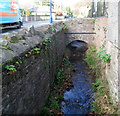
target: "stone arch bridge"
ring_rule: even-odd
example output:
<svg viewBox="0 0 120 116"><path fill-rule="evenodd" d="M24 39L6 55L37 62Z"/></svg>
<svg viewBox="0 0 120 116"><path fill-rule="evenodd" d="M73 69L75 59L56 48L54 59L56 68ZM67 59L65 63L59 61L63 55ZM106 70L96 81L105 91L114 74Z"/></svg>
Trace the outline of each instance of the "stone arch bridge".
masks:
<svg viewBox="0 0 120 116"><path fill-rule="evenodd" d="M97 19L76 19L70 20L63 22L59 22L55 23L52 25L47 25L35 28L36 27L30 27L24 28L20 30L17 32L7 34L3 34L0 43L0 49L2 49L1 60L2 58L2 70L3 78L2 76L3 100L2 108L4 114L34 114L39 112L40 108L42 108L49 94L50 89L50 85L54 78L53 78L57 71L63 58L64 52L68 44L73 41L78 40L86 42L89 45L94 45L99 46L103 44L105 40L106 36L106 32L107 18L102 18L95 20ZM6 67L4 66L12 66L10 65L14 66L15 73L10 74L10 72L4 68ZM113 58L111 66L116 63L114 63L114 54L111 54L111 58ZM117 85L116 84L113 78L112 78L111 82L113 82L112 85ZM113 96L116 100L115 92L113 91ZM112 86L113 90L115 90L116 90L116 86ZM111 69L109 66L109 70Z"/></svg>

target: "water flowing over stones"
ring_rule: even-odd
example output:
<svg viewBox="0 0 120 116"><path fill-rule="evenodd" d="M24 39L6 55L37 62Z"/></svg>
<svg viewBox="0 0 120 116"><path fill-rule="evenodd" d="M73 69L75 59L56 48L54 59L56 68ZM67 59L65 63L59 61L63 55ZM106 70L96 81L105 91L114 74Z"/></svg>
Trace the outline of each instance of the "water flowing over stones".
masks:
<svg viewBox="0 0 120 116"><path fill-rule="evenodd" d="M91 84L94 80L93 80L91 75L88 74L89 70L89 69L85 61L83 59L84 55L83 51L84 53L87 49L87 44L85 42L77 41L73 41L68 45L68 49L69 47L71 51L71 55L70 60L75 69L71 81L72 79L73 85L74 87L70 90L65 92L64 95L64 101L62 101L62 109L61 109L64 114L88 114L91 109L91 104L93 100L93 92Z"/></svg>

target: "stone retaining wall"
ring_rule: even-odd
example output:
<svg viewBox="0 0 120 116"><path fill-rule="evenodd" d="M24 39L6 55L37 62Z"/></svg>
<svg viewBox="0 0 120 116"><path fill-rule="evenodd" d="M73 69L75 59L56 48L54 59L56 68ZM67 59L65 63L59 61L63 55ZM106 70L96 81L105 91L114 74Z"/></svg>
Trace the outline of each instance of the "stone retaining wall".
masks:
<svg viewBox="0 0 120 116"><path fill-rule="evenodd" d="M3 60L2 81L2 102L3 114L39 114L41 109L45 103L46 100L49 94L50 89L50 85L53 81L56 73L59 68L60 65L63 58L64 52L66 47L64 33L62 29L63 23L56 23L55 25L51 26L50 25L44 26L37 28L30 27L29 29L23 29L21 30L17 33L4 35L2 43L2 55ZM14 71L10 71L5 69L6 66L10 66L13 65L14 67Z"/></svg>
<svg viewBox="0 0 120 116"><path fill-rule="evenodd" d="M96 18L95 27L95 33L96 31L95 40L95 44L97 47L98 48L103 45L105 46L106 53L110 54L111 58L110 63L107 63L106 65L105 72L105 76L108 81L110 91L113 101L118 104L120 102L119 99L119 90L120 74L119 76L120 70L119 66L120 54L120 50L119 41L118 34L119 36L118 29L118 13L116 9L118 9L118 2L109 4L109 15L108 19L107 17Z"/></svg>
<svg viewBox="0 0 120 116"><path fill-rule="evenodd" d="M109 15L108 20L108 30L106 46L107 52L111 54L111 60L110 65L107 65L106 76L107 80L108 79L111 95L115 102L120 103L120 36L119 38L120 34L120 22L119 24L120 18L120 2L118 1L115 2L109 3L109 7L108 11Z"/></svg>
<svg viewBox="0 0 120 116"><path fill-rule="evenodd" d="M107 35L107 30L109 30L108 25L107 18L103 18L91 19L74 19L63 22L54 23L53 25L49 25L41 26L36 28L32 27L24 28L15 33L4 34L1 40L0 48L2 49L2 53L0 57L2 60L2 76L2 86L3 92L2 96L3 100L3 113L8 114L37 114L43 106L49 94L50 86L54 79L56 73L59 68L61 62L65 52L67 45L71 42L75 40L80 40L85 42L89 45L95 45L98 47L104 44L108 53L110 53L111 57L111 63L106 65L106 76L109 82L110 89L113 97L114 101L118 101L118 92L117 94L118 86L118 82L117 78L118 72L118 56L119 48L114 46L115 45L106 38L110 38ZM97 34L64 34L67 33L82 33L80 32L88 33L88 32L92 33L94 32ZM14 71L9 71L10 66L6 71L5 67L12 65L16 67L13 67Z"/></svg>

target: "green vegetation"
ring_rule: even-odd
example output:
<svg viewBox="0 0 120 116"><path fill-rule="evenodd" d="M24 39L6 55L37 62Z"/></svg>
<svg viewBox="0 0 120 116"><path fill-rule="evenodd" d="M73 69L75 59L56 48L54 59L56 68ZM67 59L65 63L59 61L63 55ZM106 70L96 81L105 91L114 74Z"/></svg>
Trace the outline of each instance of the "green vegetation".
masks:
<svg viewBox="0 0 120 116"><path fill-rule="evenodd" d="M51 30L51 32L56 32L55 28L52 27Z"/></svg>
<svg viewBox="0 0 120 116"><path fill-rule="evenodd" d="M98 21L95 19L94 18L92 22L95 23Z"/></svg>
<svg viewBox="0 0 120 116"><path fill-rule="evenodd" d="M32 55L36 54L40 54L41 50L39 47L36 47L34 48L25 54L25 57L30 57Z"/></svg>
<svg viewBox="0 0 120 116"><path fill-rule="evenodd" d="M45 40L44 41L42 44L43 46L44 44L45 50L49 49L49 48L48 44L51 43L51 38L49 38Z"/></svg>
<svg viewBox="0 0 120 116"><path fill-rule="evenodd" d="M39 44L40 45L36 47L31 50L25 54L25 57L31 57L29 56L37 54L41 55L43 53L47 52L45 51L47 50L51 47L49 45L51 42L51 38L49 38L43 41L43 42ZM43 51L44 48L44 52Z"/></svg>
<svg viewBox="0 0 120 116"><path fill-rule="evenodd" d="M61 30L56 31L59 32L61 32Z"/></svg>
<svg viewBox="0 0 120 116"><path fill-rule="evenodd" d="M57 74L55 79L54 84L57 85L65 81L64 80L65 73L63 68L59 69L59 70Z"/></svg>
<svg viewBox="0 0 120 116"><path fill-rule="evenodd" d="M16 72L17 71L14 65L6 65L5 68L6 69L11 72Z"/></svg>
<svg viewBox="0 0 120 116"><path fill-rule="evenodd" d="M28 8L23 8L25 9L20 9L20 14L24 16L28 16L32 13L31 12Z"/></svg>
<svg viewBox="0 0 120 116"><path fill-rule="evenodd" d="M72 83L70 81L70 71L72 68L72 67L68 59L64 58L64 60L62 62L61 67L58 71L56 75L55 79L52 86L53 86L50 92L50 95L49 95L47 104L45 106L41 111L41 116L45 116L58 115L62 114L61 111L61 102L63 99L63 95L65 90L69 88L69 90L72 86Z"/></svg>
<svg viewBox="0 0 120 116"><path fill-rule="evenodd" d="M92 105L92 110L95 114L99 114L103 115L107 114L108 115L112 114L116 114L117 110L117 107L114 105L110 96L109 89L107 85L108 85L108 84L106 80L101 78L97 78L95 83L92 84L94 89L96 92L95 91L94 96L95 100Z"/></svg>
<svg viewBox="0 0 120 116"><path fill-rule="evenodd" d="M66 10L67 16L73 16L73 13L70 7L66 7Z"/></svg>
<svg viewBox="0 0 120 116"><path fill-rule="evenodd" d="M50 112L49 108L45 107L41 110L41 116L51 116L51 112Z"/></svg>
<svg viewBox="0 0 120 116"><path fill-rule="evenodd" d="M62 29L65 30L67 30L67 25L65 24L64 23Z"/></svg>
<svg viewBox="0 0 120 116"><path fill-rule="evenodd" d="M12 63L13 61L13 59L11 58L7 60L7 62Z"/></svg>
<svg viewBox="0 0 120 116"><path fill-rule="evenodd" d="M94 114L99 114L103 115L107 114L107 115L111 114L115 114L117 110L115 106L114 106L110 96L109 89L107 85L108 85L108 84L105 78L103 80L102 75L103 66L102 65L106 63L109 63L110 61L110 54L107 54L105 50L104 51L104 46L100 47L98 51L97 51L95 46L91 46L87 51L85 60L88 64L91 70L90 73L95 76L96 79L94 83L92 83L93 89L95 91L94 95L94 99L95 99L93 102L92 106L92 110Z"/></svg>
<svg viewBox="0 0 120 116"><path fill-rule="evenodd" d="M19 65L23 63L23 61L19 59L19 60L14 63L18 65Z"/></svg>
<svg viewBox="0 0 120 116"><path fill-rule="evenodd" d="M17 71L15 67L16 65L16 67L21 65L23 63L24 59L32 56L33 55L40 55L44 53L45 53L46 50L49 49L49 43L51 42L51 38L47 39L41 43L40 44L40 45L36 47L31 50L30 50L21 58L14 62L13 59L10 59L6 61L10 64L15 64L13 65L6 65L5 68L8 72L6 73L8 74L12 74ZM11 50L9 46L1 45L0 45L2 48L3 49L7 50ZM45 64L45 69L49 68L49 63L47 60ZM14 39L16 39L15 37Z"/></svg>
<svg viewBox="0 0 120 116"><path fill-rule="evenodd" d="M25 40L25 38L23 37L18 37L15 36L11 37L11 38L9 42L12 43L18 43L20 39L21 40Z"/></svg>
<svg viewBox="0 0 120 116"><path fill-rule="evenodd" d="M12 50L11 49L9 46L0 44L0 49L8 50Z"/></svg>
<svg viewBox="0 0 120 116"><path fill-rule="evenodd" d="M91 69L91 72L95 74L97 76L95 77L100 77L101 75L101 64L111 63L110 62L110 54L107 54L105 48L104 50L104 46L102 46L97 50L99 51L97 51L95 46L91 46L93 47L90 47L86 54L86 56L85 60L88 64Z"/></svg>
<svg viewBox="0 0 120 116"><path fill-rule="evenodd" d="M110 54L107 54L105 48L104 50L104 46L102 46L99 48L99 52L98 50L97 55L101 60L103 64L111 62L110 61Z"/></svg>
<svg viewBox="0 0 120 116"><path fill-rule="evenodd" d="M37 47L35 48L34 48L30 51L37 54L40 53L41 49Z"/></svg>
<svg viewBox="0 0 120 116"><path fill-rule="evenodd" d="M72 69L72 66L69 60L65 58L64 58L62 62L62 65L65 65L67 67L71 67Z"/></svg>
<svg viewBox="0 0 120 116"><path fill-rule="evenodd" d="M97 77L101 76L101 63L98 58L96 54L97 52L96 48L97 47L93 46L89 48L86 53L86 57L85 60L88 64L91 70L91 71L89 72L93 74Z"/></svg>

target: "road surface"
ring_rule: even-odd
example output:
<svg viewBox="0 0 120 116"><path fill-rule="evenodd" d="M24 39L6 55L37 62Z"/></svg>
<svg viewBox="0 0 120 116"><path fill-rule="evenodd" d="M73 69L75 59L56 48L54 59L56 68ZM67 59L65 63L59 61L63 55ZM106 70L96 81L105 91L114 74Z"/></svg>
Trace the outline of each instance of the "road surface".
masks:
<svg viewBox="0 0 120 116"><path fill-rule="evenodd" d="M22 27L21 28L21 29L32 25L35 27L37 27L43 25L50 24L49 21L50 20L45 20L47 21L40 21L30 22L24 23ZM2 29L2 33L6 33L17 32L20 30L15 28L17 27L13 27L11 28L7 28L3 30ZM1 34L1 33L0 32L0 34Z"/></svg>

